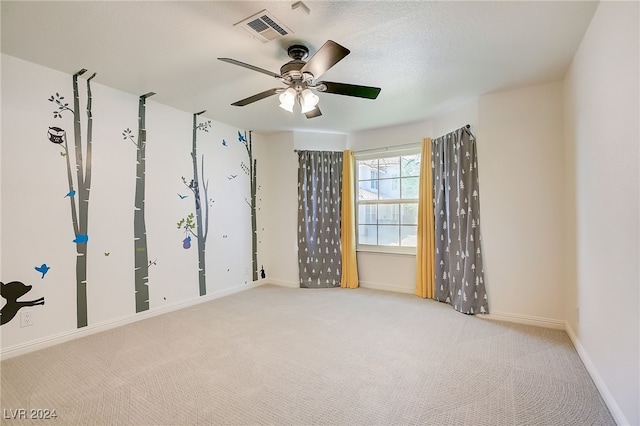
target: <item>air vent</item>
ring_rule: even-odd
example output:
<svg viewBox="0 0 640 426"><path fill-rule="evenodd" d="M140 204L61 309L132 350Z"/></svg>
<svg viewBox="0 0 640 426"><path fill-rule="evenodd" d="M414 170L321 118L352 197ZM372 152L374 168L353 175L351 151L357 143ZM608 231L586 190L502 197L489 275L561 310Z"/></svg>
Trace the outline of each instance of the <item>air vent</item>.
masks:
<svg viewBox="0 0 640 426"><path fill-rule="evenodd" d="M293 32L289 29L269 12L265 9L233 25L235 26L239 26L243 28L255 37L265 43L272 40L283 37Z"/></svg>

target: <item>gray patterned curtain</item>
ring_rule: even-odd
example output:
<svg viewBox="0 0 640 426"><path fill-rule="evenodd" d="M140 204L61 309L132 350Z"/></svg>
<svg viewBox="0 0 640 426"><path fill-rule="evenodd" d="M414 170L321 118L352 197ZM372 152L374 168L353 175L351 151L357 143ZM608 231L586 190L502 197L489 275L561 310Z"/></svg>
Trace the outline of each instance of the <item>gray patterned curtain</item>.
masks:
<svg viewBox="0 0 640 426"><path fill-rule="evenodd" d="M452 305L457 311L467 314L488 313L488 302L485 290L480 228L480 214L476 148L475 138L468 128L464 127L432 141L432 159L434 191L435 237L435 264L436 272L435 299Z"/></svg>
<svg viewBox="0 0 640 426"><path fill-rule="evenodd" d="M300 288L317 288L340 287L341 273L340 218L343 152L315 151L299 151L298 186L298 253Z"/></svg>

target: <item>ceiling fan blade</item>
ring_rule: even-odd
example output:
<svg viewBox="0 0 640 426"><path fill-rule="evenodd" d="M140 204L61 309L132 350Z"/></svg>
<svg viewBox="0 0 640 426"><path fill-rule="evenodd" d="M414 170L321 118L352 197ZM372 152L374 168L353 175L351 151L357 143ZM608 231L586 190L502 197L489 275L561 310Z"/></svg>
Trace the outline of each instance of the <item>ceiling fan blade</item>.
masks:
<svg viewBox="0 0 640 426"><path fill-rule="evenodd" d="M322 114L319 107L317 105L314 109L306 113L305 114L306 118L308 119L317 117L322 115Z"/></svg>
<svg viewBox="0 0 640 426"><path fill-rule="evenodd" d="M365 86L325 81L317 82L318 90L322 92L357 97L371 99L376 99L381 90L380 88ZM322 86L326 87L323 91Z"/></svg>
<svg viewBox="0 0 640 426"><path fill-rule="evenodd" d="M229 58L216 58L219 60L246 68L271 76L275 78L282 78L280 75L264 69L248 64Z"/></svg>
<svg viewBox="0 0 640 426"><path fill-rule="evenodd" d="M233 106L245 106L252 103L276 94L283 89L277 88L273 88L241 100L231 104Z"/></svg>
<svg viewBox="0 0 640 426"><path fill-rule="evenodd" d="M348 55L351 51L331 40L328 40L308 61L302 68L300 71L304 73L311 73L316 80L318 78L334 65Z"/></svg>

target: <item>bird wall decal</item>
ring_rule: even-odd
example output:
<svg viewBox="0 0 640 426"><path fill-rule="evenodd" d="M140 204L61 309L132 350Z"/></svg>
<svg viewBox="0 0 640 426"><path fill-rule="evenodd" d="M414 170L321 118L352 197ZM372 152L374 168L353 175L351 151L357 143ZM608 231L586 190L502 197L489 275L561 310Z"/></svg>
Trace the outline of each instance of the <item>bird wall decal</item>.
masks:
<svg viewBox="0 0 640 426"><path fill-rule="evenodd" d="M75 243L79 244L83 244L88 242L88 235L86 234L76 234L76 238L72 241Z"/></svg>
<svg viewBox="0 0 640 426"><path fill-rule="evenodd" d="M43 263L40 267L36 266L34 269L42 274L41 278L42 280L50 269L50 267L45 263Z"/></svg>

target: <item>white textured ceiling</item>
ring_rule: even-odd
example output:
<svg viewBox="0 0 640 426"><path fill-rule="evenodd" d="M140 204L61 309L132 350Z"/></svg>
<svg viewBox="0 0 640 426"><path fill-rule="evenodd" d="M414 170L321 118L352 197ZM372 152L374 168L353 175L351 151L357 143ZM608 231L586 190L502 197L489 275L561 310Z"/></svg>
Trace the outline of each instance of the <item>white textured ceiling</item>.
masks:
<svg viewBox="0 0 640 426"><path fill-rule="evenodd" d="M420 1L304 1L312 13L292 8L293 1L83 1L39 2L2 0L1 5L1 45L4 53L71 74L82 68L97 72L96 82L137 95L152 91L158 93L152 100L191 112L205 110L210 118L243 128L266 132L290 130L333 132L348 132L420 120L463 101L492 91L562 79L596 9L598 2L564 1L476 1L442 2ZM320 93L321 117L310 119L278 109L277 95L243 107L233 107L230 103L283 84L272 77L216 60L217 57L229 57L278 73L281 65L289 61L285 48L294 43L307 45L313 54L328 38L352 50L350 54L320 78L339 82L382 87L377 101ZM264 44L233 24L265 8L292 30L294 34Z"/></svg>

